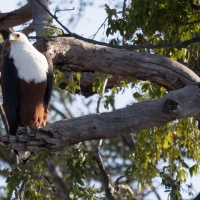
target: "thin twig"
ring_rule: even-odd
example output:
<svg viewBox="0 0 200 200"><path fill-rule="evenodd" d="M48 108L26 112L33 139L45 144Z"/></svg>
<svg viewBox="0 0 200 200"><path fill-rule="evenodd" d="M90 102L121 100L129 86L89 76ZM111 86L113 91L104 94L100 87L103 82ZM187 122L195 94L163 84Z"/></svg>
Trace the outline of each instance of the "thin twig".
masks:
<svg viewBox="0 0 200 200"><path fill-rule="evenodd" d="M42 180L44 181L44 185L45 183L48 188L49 186L48 190L49 189L54 197L56 197L57 194L56 193L55 189L51 184L47 177L42 176Z"/></svg>
<svg viewBox="0 0 200 200"><path fill-rule="evenodd" d="M61 23L59 21L56 16L55 16L47 9L46 8L39 0L34 0L36 1L40 4L49 15L54 19L55 19L58 24L65 30L70 34L71 34L71 31L68 31L70 30Z"/></svg>
<svg viewBox="0 0 200 200"><path fill-rule="evenodd" d="M69 118L73 118L74 116L73 115L67 106L67 104L65 102L66 99L62 96L64 95L62 93L60 97L61 101L62 103L63 101L63 105L68 114Z"/></svg>
<svg viewBox="0 0 200 200"><path fill-rule="evenodd" d="M126 184L119 184L114 188L118 191L120 189L127 191L128 193L132 195L133 198L134 196L134 200L136 200L135 196L131 188Z"/></svg>
<svg viewBox="0 0 200 200"><path fill-rule="evenodd" d="M146 197L147 196L151 193L154 192L157 198L157 200L161 200L161 198L154 187L153 188L153 189L149 191L145 194L144 193L142 197Z"/></svg>
<svg viewBox="0 0 200 200"><path fill-rule="evenodd" d="M106 193L106 197L110 200L115 200L114 196L112 195L117 192L113 186L111 185L110 181L110 177L108 173L107 173L100 154L100 149L102 142L102 140L99 140L97 150L96 148L96 153L97 153L94 157L93 155L93 160L95 160L96 161L98 165L102 176L104 180L104 182Z"/></svg>
<svg viewBox="0 0 200 200"><path fill-rule="evenodd" d="M33 25L32 23L27 23L22 25L26 26L27 24L27 27L22 30L18 30L21 31L27 35L28 37L28 34L34 31L34 28L32 27ZM63 29L60 28L53 25L45 24L46 27L55 28L61 31L62 33L63 34L64 34ZM39 25L43 25L40 23L34 23L34 25ZM27 29L31 29L30 32L27 32Z"/></svg>
<svg viewBox="0 0 200 200"><path fill-rule="evenodd" d="M161 198L157 191L156 190L154 186L152 189L156 196L158 200L161 200Z"/></svg>
<svg viewBox="0 0 200 200"><path fill-rule="evenodd" d="M28 177L24 179L21 186L19 190L19 198L20 200L24 200L24 192L27 182L28 184L29 178L30 177Z"/></svg>
<svg viewBox="0 0 200 200"><path fill-rule="evenodd" d="M126 4L126 0L124 0L122 13L123 17L125 16Z"/></svg>
<svg viewBox="0 0 200 200"><path fill-rule="evenodd" d="M62 179L64 178L61 178L56 170L55 166L52 163L48 162L48 169L51 174L54 178L55 182L57 183L56 186L57 184L57 189L60 195L63 200L72 200L67 194L67 186L64 180Z"/></svg>
<svg viewBox="0 0 200 200"><path fill-rule="evenodd" d="M200 37L195 37L189 40L188 40L181 42L173 43L163 44L153 45L149 44L137 45L128 45L122 46L114 45L103 42L98 41L86 38L85 38L74 33L70 33L72 34L64 34L60 36L51 36L47 37L37 36L31 36L28 38L33 39L47 39L61 37L73 37L80 40L85 41L90 43L104 46L119 49L125 49L129 50L134 49L143 49L141 48L152 49L169 48L174 48L172 47L181 48L186 48L190 45L195 43L200 42Z"/></svg>
<svg viewBox="0 0 200 200"><path fill-rule="evenodd" d="M48 27L59 29L62 33L63 35L64 33L62 29L57 27L53 25L46 24L45 26ZM33 24L37 25L41 25L43 24L35 23ZM59 34L58 33L58 35L59 35Z"/></svg>
<svg viewBox="0 0 200 200"><path fill-rule="evenodd" d="M92 37L93 40L97 34L100 30L102 28L102 26L105 26L105 23L109 17L109 16L105 18L104 22L101 25L98 29L94 35L90 36L89 38ZM116 12L116 15L117 13L122 13L122 11ZM93 37L92 36L93 36Z"/></svg>
<svg viewBox="0 0 200 200"><path fill-rule="evenodd" d="M49 107L52 111L53 110L60 115L62 115L60 116L64 119L67 119L66 115L62 112L56 107L52 104L51 103Z"/></svg>
<svg viewBox="0 0 200 200"><path fill-rule="evenodd" d="M1 118L3 122L6 132L7 135L9 135L9 127L6 117L2 104L0 106L0 112Z"/></svg>
<svg viewBox="0 0 200 200"><path fill-rule="evenodd" d="M115 190L112 186L110 182L110 178L107 172L106 171L105 166L104 166L102 158L101 159L100 148L101 146L103 141L101 138L98 142L98 144L96 150L96 154L93 158L97 163L101 172L102 176L104 180L105 187L106 193L106 197L110 200L115 200L114 196L113 195L115 192ZM105 90L109 76L107 75L106 79L105 80L102 88L102 92L99 95L99 99L97 105L97 113L100 113L100 109L102 100L103 99Z"/></svg>
<svg viewBox="0 0 200 200"><path fill-rule="evenodd" d="M126 176L119 176L121 177L117 178L116 183L117 186L119 184L119 180L125 177Z"/></svg>
<svg viewBox="0 0 200 200"><path fill-rule="evenodd" d="M192 21L185 24L187 25L191 25L192 24L199 23L200 21L200 20L194 20L196 21Z"/></svg>
<svg viewBox="0 0 200 200"><path fill-rule="evenodd" d="M126 0L124 0L122 13L123 19L124 20L125 20L125 16L126 6ZM126 41L126 39L124 35L124 34L123 32L122 45L123 46L124 46Z"/></svg>
<svg viewBox="0 0 200 200"><path fill-rule="evenodd" d="M57 10L54 12L54 16L57 17L56 14L57 12L70 11L75 10L74 6L72 9L67 9L61 10Z"/></svg>
<svg viewBox="0 0 200 200"><path fill-rule="evenodd" d="M101 94L99 94L99 98L97 104L97 113L100 113L100 109L102 101L104 97L105 89L108 81L109 75L107 75L103 85Z"/></svg>
<svg viewBox="0 0 200 200"><path fill-rule="evenodd" d="M121 177L117 178L116 183L115 181L116 185L115 187L116 191L119 191L119 189L125 190L134 197L134 200L136 200L134 193L130 187L126 184L119 184L119 180L125 177L126 176L119 176Z"/></svg>
<svg viewBox="0 0 200 200"><path fill-rule="evenodd" d="M95 34L91 36L92 38L93 40L95 37L102 27L103 25L104 27L106 22L108 18L107 16L106 19L104 21L98 29ZM93 36L94 37L92 37L92 36Z"/></svg>

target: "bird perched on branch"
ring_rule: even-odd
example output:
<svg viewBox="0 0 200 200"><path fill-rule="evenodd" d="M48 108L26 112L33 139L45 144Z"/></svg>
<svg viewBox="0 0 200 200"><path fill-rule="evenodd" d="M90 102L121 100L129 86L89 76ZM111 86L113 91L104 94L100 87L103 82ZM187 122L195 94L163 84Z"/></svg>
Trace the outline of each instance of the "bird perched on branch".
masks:
<svg viewBox="0 0 200 200"><path fill-rule="evenodd" d="M14 32L9 35L9 40L11 44L11 50L6 56L3 63L1 79L1 83L3 98L3 105L8 123L10 132L10 135L17 135L17 131L22 127L26 129L28 134L30 134L30 127L37 126L38 128L46 125L46 121L48 116L48 106L49 106L52 89L53 75L53 66L50 54L46 52L40 53L29 41L27 37L23 34L19 32ZM25 163L26 163L31 153L32 152L26 151L15 151L15 152L21 159Z"/></svg>

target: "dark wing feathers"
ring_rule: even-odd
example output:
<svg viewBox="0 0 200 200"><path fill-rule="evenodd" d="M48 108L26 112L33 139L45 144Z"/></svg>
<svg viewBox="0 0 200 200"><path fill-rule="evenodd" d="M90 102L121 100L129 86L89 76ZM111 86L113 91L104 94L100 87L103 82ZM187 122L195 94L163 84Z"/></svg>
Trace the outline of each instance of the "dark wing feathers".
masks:
<svg viewBox="0 0 200 200"><path fill-rule="evenodd" d="M5 56L4 62L2 68L1 79L1 83L3 99L3 105L8 123L10 130L10 134L12 135L16 135L17 130L18 126L18 73L12 58L9 58L9 53ZM47 84L46 91L45 90L44 100L45 104L48 108L50 101L52 91L53 77L53 65L51 57L49 53L45 52L42 54L44 54L46 58L48 63Z"/></svg>
<svg viewBox="0 0 200 200"><path fill-rule="evenodd" d="M12 135L16 135L17 130L18 126L18 75L17 70L13 62L13 58L9 58L9 53L8 53L5 58L3 63L1 77L1 83L3 99L3 105L6 116L10 130L10 134Z"/></svg>
<svg viewBox="0 0 200 200"><path fill-rule="evenodd" d="M43 53L47 60L48 64L47 82L47 86L44 97L44 101L48 109L48 107L50 102L52 90L53 80L53 66L52 59L49 53L47 52L43 52Z"/></svg>

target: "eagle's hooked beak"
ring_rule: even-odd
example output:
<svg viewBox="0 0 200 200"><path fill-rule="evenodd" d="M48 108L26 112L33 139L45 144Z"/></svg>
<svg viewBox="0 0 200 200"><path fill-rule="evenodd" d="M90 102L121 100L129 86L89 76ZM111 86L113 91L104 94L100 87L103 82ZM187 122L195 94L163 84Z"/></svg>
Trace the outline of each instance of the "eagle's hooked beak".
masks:
<svg viewBox="0 0 200 200"><path fill-rule="evenodd" d="M17 39L21 36L20 35L15 33L11 33L9 36L9 41L14 41L19 40Z"/></svg>

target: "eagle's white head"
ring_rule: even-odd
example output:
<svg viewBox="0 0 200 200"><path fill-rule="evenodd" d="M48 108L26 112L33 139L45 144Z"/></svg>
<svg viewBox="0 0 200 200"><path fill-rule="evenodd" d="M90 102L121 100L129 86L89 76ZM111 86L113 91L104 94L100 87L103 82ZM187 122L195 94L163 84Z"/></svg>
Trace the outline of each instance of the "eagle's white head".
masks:
<svg viewBox="0 0 200 200"><path fill-rule="evenodd" d="M22 33L18 32L12 32L14 33L10 33L9 38L9 40L11 43L12 46L12 43L18 43L16 42L20 43L18 42L25 43L29 42L28 38Z"/></svg>
<svg viewBox="0 0 200 200"><path fill-rule="evenodd" d="M27 37L22 33L18 32L14 32L9 35L9 40L11 44L10 58L13 58L15 67L17 68L19 78L23 79L27 82L29 82L33 81L36 83L38 83L46 80L46 74L48 70L48 64L46 59L44 55L39 52L29 41Z"/></svg>

